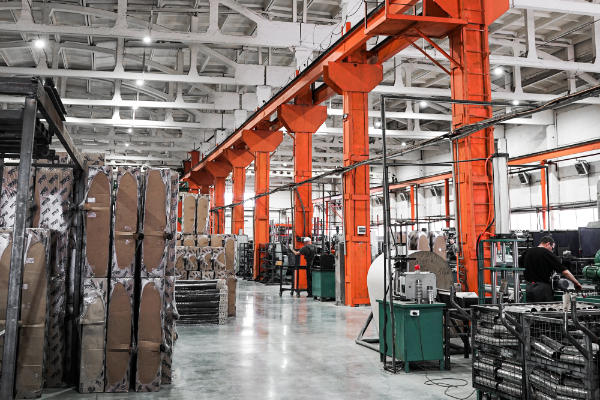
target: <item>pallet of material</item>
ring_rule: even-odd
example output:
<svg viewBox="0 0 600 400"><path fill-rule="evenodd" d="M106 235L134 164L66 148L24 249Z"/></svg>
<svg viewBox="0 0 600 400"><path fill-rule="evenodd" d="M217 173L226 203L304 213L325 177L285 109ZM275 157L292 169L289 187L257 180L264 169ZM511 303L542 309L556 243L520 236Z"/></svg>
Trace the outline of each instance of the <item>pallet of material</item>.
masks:
<svg viewBox="0 0 600 400"><path fill-rule="evenodd" d="M25 241L25 256L23 268L23 277L21 293L21 308L19 330L19 340L17 352L16 369L15 398L40 398L44 382L44 357L46 342L45 338L49 311L48 300L49 264L50 260L49 239L49 231L44 229L27 229ZM6 231L0 233L0 315L6 315L10 259L12 248L12 232ZM1 355L4 342L3 335L0 339L0 367L2 362ZM3 319L0 323L0 330L5 330L5 322Z"/></svg>
<svg viewBox="0 0 600 400"><path fill-rule="evenodd" d="M175 300L179 316L178 323L183 324L203 324L208 323L225 324L227 320L227 310L228 304L227 287L224 280L199 281L187 280L178 280L176 283Z"/></svg>

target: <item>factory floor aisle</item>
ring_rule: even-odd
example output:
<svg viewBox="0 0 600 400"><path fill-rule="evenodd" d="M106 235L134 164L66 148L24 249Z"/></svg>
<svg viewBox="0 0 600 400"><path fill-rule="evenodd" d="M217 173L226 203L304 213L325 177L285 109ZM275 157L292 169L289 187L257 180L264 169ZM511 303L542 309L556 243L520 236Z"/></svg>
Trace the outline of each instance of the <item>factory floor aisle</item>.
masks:
<svg viewBox="0 0 600 400"><path fill-rule="evenodd" d="M64 399L86 398L111 399L139 398L150 399L258 399L312 400L321 399L445 399L443 387L425 385L426 377L424 371L392 375L383 371L377 353L353 343L369 313L369 308L336 307L332 302L321 303L305 297L297 298L285 293L280 299L277 286L266 286L251 282L239 281L237 316L226 325L192 326L178 326L179 338L175 348L173 385L162 387L159 393L78 395L73 391L54 391L46 393L43 398ZM429 378L451 377L468 379L468 386L449 390L450 394L465 399L472 391L470 383L470 361L454 355L452 372L432 370L427 371Z"/></svg>

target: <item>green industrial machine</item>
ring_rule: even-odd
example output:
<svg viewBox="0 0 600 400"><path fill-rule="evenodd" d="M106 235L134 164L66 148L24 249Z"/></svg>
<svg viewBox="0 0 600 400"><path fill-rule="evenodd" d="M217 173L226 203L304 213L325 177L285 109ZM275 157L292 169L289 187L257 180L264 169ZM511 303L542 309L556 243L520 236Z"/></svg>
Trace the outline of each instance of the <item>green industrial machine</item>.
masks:
<svg viewBox="0 0 600 400"><path fill-rule="evenodd" d="M317 269L312 269L312 293L313 297L323 300L324 299L328 299L335 300L336 293L335 292L335 270L328 270L321 269L315 268Z"/></svg>
<svg viewBox="0 0 600 400"><path fill-rule="evenodd" d="M439 361L440 369L444 370L443 327L443 312L445 304L441 303L419 304L412 302L394 300L393 304L395 331L395 358L404 362L404 368L406 372L410 372L409 363L413 361ZM392 357L392 335L390 311L390 305L387 301L384 308L383 300L377 300L379 304L379 331L381 339L384 331L384 317L387 313L386 341L387 345L387 355ZM380 354L384 353L384 341L380 339Z"/></svg>

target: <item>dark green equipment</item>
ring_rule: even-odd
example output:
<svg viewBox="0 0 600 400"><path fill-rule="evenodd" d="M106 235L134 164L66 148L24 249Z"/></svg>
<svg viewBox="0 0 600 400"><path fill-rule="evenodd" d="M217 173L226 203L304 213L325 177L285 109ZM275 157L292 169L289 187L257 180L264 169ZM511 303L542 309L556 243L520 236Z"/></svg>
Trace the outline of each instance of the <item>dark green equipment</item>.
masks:
<svg viewBox="0 0 600 400"><path fill-rule="evenodd" d="M330 270L312 269L312 293L313 297L321 299L328 299L335 300L335 270Z"/></svg>
<svg viewBox="0 0 600 400"><path fill-rule="evenodd" d="M410 302L394 301L393 305L395 328L395 358L404 362L404 368L406 372L410 372L409 362L414 361L439 361L440 369L444 370L443 322L443 313L445 305L443 303L421 304ZM389 301L384 308L382 300L377 300L379 304L379 334L382 338L384 330L384 314L387 314L387 326L386 330L387 355L392 357L392 334ZM380 354L384 353L384 341L380 339Z"/></svg>

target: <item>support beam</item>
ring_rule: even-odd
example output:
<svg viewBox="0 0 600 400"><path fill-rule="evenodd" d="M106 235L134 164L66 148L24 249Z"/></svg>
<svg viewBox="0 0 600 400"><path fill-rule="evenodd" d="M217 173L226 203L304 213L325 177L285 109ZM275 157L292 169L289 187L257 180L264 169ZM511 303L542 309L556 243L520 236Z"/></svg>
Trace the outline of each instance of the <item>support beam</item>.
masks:
<svg viewBox="0 0 600 400"><path fill-rule="evenodd" d="M269 192L270 158L270 153L274 151L283 139L283 133L279 131L255 130L244 130L242 133L242 139L250 151L254 153L255 187L255 196ZM254 220L254 258L253 279L258 279L261 272L262 261L259 250L269 242L269 196L267 195L255 199Z"/></svg>
<svg viewBox="0 0 600 400"><path fill-rule="evenodd" d="M312 100L310 94L296 98L295 104L284 104L278 110L278 117L286 129L294 135L294 180L296 184L312 177L312 136L327 119L327 106L312 105ZM302 237L311 236L313 211L312 196L312 184L305 184L296 189L294 195L294 247L299 248L303 246ZM298 290L309 289L309 293L313 289L307 287L306 271L296 271L297 275L294 281ZM306 265L306 260L301 255L301 265Z"/></svg>
<svg viewBox="0 0 600 400"><path fill-rule="evenodd" d="M447 219L446 222L446 227L450 229L450 219L449 219L451 215L450 206L450 191L449 178L445 178L447 179L444 179L444 188L445 210L445 215Z"/></svg>
<svg viewBox="0 0 600 400"><path fill-rule="evenodd" d="M365 63L367 56L364 45L348 62L333 62L324 67L323 76L325 83L343 97L343 105L345 117L343 121L344 137L344 166L348 166L369 158L368 120L368 93L384 79L382 65ZM346 244L345 259L345 305L370 304L366 281L367 273L371 263L370 236L370 179L368 166L362 166L343 174L344 222L344 231Z"/></svg>
<svg viewBox="0 0 600 400"><path fill-rule="evenodd" d="M233 167L232 182L233 180L233 203L238 203L243 202L245 189L246 177L246 168L254 159L253 155L245 149L228 149L224 152L224 156ZM233 206L232 215L231 234L244 234L244 204Z"/></svg>
<svg viewBox="0 0 600 400"><path fill-rule="evenodd" d="M494 233L493 217L494 213L493 182L492 169L487 161L461 162L458 182L454 182L458 212L461 216L457 229L462 251L457 279L464 289L475 292L484 278L478 275L477 244L478 238L484 239ZM499 9L489 9L491 3L478 0L463 0L459 2L460 14L467 19L469 23L452 32L449 37L450 41L451 54L464 68L452 68L451 83L452 98L458 100L492 101L489 54L488 24L492 22L508 8L508 1L503 11L501 2L497 2ZM453 160L460 161L478 159L487 159L494 151L493 129L489 128L454 142ZM493 113L491 107L471 105L454 104L452 109L453 113L453 128L458 128L466 124L471 124L490 117ZM485 279L489 282L489 273Z"/></svg>
<svg viewBox="0 0 600 400"><path fill-rule="evenodd" d="M214 178L214 200L213 207L217 208L225 206L225 180L232 170L232 165L223 157L218 158L218 159L206 164L206 169ZM221 208L217 210L213 213L214 217L213 233L220 234L225 233L225 210Z"/></svg>

